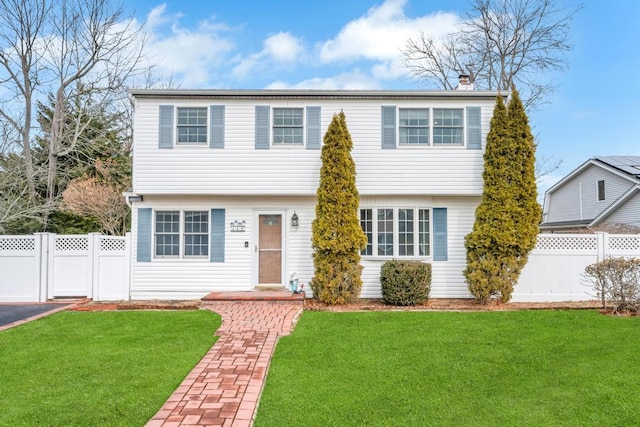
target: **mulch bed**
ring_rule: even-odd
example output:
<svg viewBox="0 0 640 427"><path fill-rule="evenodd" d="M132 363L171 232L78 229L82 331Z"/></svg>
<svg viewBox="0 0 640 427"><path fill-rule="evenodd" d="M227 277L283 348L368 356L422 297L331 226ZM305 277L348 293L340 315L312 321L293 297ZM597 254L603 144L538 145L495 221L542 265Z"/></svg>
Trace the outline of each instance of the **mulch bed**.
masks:
<svg viewBox="0 0 640 427"><path fill-rule="evenodd" d="M201 305L201 301L197 300L181 301L169 301L152 300L148 301L114 301L110 302L96 301L88 301L77 304L69 310L77 311L104 311L127 310L198 310Z"/></svg>
<svg viewBox="0 0 640 427"><path fill-rule="evenodd" d="M304 299L304 309L316 311L504 311L542 309L601 309L600 301L563 302L547 303L523 303L515 302L503 303L495 301L488 305L481 305L471 299L432 299L422 305L403 307L386 305L381 299L359 299L349 304L329 306L314 299ZM199 300L177 301L152 300L144 301L92 301L88 300L75 305L69 310L82 311L146 310L196 310L200 308L203 302Z"/></svg>
<svg viewBox="0 0 640 427"><path fill-rule="evenodd" d="M597 309L602 307L599 301L561 302L529 303L512 302L506 303L502 303L496 300L487 305L482 305L471 299L432 299L421 305L402 307L386 305L381 299L359 299L349 304L333 306L328 306L314 299L306 299L304 302L304 308L308 310L329 311L445 311L505 311L539 309Z"/></svg>

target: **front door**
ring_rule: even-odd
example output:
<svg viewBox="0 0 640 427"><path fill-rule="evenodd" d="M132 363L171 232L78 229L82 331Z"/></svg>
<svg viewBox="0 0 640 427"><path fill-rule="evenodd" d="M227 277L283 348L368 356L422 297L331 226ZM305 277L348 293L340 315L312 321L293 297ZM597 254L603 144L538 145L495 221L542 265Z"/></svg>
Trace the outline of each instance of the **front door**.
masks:
<svg viewBox="0 0 640 427"><path fill-rule="evenodd" d="M258 285L282 285L282 266L283 258L282 243L283 239L282 232L282 220L283 216L280 214L259 214L258 219Z"/></svg>

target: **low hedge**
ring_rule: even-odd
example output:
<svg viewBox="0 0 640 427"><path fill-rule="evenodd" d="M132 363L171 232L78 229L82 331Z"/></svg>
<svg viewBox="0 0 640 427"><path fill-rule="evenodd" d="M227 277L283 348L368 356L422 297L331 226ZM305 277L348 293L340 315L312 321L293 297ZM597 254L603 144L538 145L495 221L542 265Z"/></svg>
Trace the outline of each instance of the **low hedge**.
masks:
<svg viewBox="0 0 640 427"><path fill-rule="evenodd" d="M431 286L431 265L418 261L406 261L392 260L384 263L381 268L380 278L383 301L387 304L393 305L404 306L422 304L428 300Z"/></svg>

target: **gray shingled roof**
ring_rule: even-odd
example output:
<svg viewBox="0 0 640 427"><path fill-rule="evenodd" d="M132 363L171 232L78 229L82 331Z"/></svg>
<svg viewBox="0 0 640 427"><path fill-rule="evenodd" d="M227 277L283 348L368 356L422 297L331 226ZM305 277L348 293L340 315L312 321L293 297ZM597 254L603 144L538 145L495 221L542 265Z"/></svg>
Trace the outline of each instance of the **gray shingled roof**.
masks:
<svg viewBox="0 0 640 427"><path fill-rule="evenodd" d="M595 157L595 159L619 170L640 179L640 156L598 156L600 157Z"/></svg>

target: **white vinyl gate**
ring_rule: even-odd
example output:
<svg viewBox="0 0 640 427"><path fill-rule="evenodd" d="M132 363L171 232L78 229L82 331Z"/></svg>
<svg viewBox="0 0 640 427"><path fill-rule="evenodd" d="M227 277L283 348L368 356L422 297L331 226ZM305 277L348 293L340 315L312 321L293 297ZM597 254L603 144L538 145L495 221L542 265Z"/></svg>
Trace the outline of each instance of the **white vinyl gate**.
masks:
<svg viewBox="0 0 640 427"><path fill-rule="evenodd" d="M106 236L95 233L84 235L59 235L48 233L39 233L31 236L0 236L0 302L41 302L56 298L87 297L96 300L129 300L130 254L130 234L123 236Z"/></svg>

